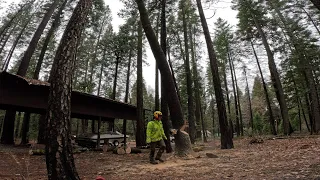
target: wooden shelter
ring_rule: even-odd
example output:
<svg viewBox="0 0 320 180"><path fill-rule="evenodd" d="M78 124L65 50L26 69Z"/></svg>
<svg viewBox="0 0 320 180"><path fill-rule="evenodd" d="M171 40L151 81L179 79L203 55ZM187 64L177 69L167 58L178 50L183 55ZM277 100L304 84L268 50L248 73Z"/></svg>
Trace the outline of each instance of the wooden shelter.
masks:
<svg viewBox="0 0 320 180"><path fill-rule="evenodd" d="M0 109L5 109L3 110L11 109L24 112L36 113L41 114L45 114L47 109L50 84L46 82L41 81L32 79L28 79L23 77L11 74L7 72L0 72ZM120 119L137 120L137 114L136 107L132 105L96 96L89 94L76 91L72 91L71 109L73 118L89 119L94 120L98 120L101 118L102 121L107 121L115 118Z"/></svg>

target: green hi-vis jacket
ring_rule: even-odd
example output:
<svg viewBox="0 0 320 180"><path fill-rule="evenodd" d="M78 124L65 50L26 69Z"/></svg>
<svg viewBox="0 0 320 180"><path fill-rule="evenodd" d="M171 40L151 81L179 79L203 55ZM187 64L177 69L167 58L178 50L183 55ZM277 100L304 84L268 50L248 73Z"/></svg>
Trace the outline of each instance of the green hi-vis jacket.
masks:
<svg viewBox="0 0 320 180"><path fill-rule="evenodd" d="M168 139L167 138L164 132L162 122L157 120L153 120L153 121L148 122L147 127L147 143L160 141L160 140L164 139Z"/></svg>

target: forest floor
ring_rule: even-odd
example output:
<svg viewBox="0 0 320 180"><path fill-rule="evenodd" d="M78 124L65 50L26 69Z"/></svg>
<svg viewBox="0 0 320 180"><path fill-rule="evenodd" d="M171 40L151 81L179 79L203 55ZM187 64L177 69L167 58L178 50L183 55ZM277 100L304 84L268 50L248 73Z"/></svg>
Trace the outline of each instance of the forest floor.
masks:
<svg viewBox="0 0 320 180"><path fill-rule="evenodd" d="M94 180L98 174L102 175L106 180L113 179L180 179L254 179L315 179L320 180L320 136L292 136L294 137L273 138L262 137L263 142L257 143L249 143L254 138L238 138L234 139L235 148L228 150L221 150L218 138L207 143L199 143L195 146L203 147L203 151L197 152L200 157L188 160L175 157L171 154L164 153L164 158L166 162L155 165L148 164L148 150L143 151L141 154L135 154L117 155L110 152L98 152L90 151L74 155L76 163L76 167L81 178L87 180ZM47 175L45 161L45 156L36 156L27 154L30 149L26 148L0 145L0 179L47 179ZM218 157L212 158L207 157L206 153L212 153Z"/></svg>

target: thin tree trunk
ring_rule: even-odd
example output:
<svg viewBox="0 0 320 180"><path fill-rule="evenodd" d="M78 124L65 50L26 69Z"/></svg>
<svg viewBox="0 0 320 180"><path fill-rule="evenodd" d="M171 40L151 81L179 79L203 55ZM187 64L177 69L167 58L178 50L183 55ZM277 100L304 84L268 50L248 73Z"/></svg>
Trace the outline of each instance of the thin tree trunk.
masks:
<svg viewBox="0 0 320 180"><path fill-rule="evenodd" d="M44 56L47 49L47 47L54 33L60 24L60 16L67 2L67 0L65 0L59 9L59 10L55 16L54 15L54 20L51 27L48 32L45 39L43 46L42 46L38 61L36 67L33 77L34 79L38 79L39 77L40 72L42 63L43 63ZM29 127L30 115L30 113L26 111L25 115L25 118L23 120L22 139L21 144L27 144L28 142L27 133L28 135ZM40 34L39 38L34 35L35 41L33 42L31 39L30 46L32 41L33 44L34 42L36 47L37 44L36 39L37 37L39 41L41 36ZM49 16L50 16L49 19L53 13L55 8L57 5L52 4L54 5L51 6L55 6L53 10ZM30 50L31 53L30 60L32 56L32 50ZM48 23L49 20L46 20L44 16L45 21L47 21ZM43 128L43 126L38 126L40 127L38 128ZM42 33L44 29L43 29L41 33ZM44 28L46 25L45 23ZM41 30L40 28L39 33ZM29 116L29 117L26 117L27 116ZM40 121L39 124L40 125Z"/></svg>
<svg viewBox="0 0 320 180"><path fill-rule="evenodd" d="M30 118L30 114L31 116L30 112L26 112L25 111L22 125L21 136L21 143L19 144L24 145L28 143L29 143L28 134L29 130Z"/></svg>
<svg viewBox="0 0 320 180"><path fill-rule="evenodd" d="M268 59L269 68L271 76L271 78L276 94L277 99L279 103L282 117L283 121L284 134L286 135L290 135L291 133L290 129L290 125L287 106L280 78L274 59L273 54L271 50L267 40L265 34L262 29L261 26L254 15L251 12L251 15L255 23L257 29L261 37L264 46L267 53Z"/></svg>
<svg viewBox="0 0 320 180"><path fill-rule="evenodd" d="M141 21L139 21L138 30L138 41L137 48L138 52L137 57L137 117L136 146L146 146L145 123L143 115L143 89L142 64L142 50L143 46L142 42L143 36L143 32Z"/></svg>
<svg viewBox="0 0 320 180"><path fill-rule="evenodd" d="M251 100L249 87L248 82L246 70L244 67L245 81L246 79L246 86L248 97L249 106L250 116L250 123L252 131L253 131L253 120L252 105Z"/></svg>
<svg viewBox="0 0 320 180"><path fill-rule="evenodd" d="M159 94L159 72L157 63L155 63L155 110L159 110L160 109ZM159 22L160 14L162 17L162 11L159 11L157 16L156 31L156 37L158 40L159 28ZM162 27L162 24L161 25ZM161 32L162 34L162 31Z"/></svg>
<svg viewBox="0 0 320 180"><path fill-rule="evenodd" d="M25 30L30 22L32 18L28 19L26 23L24 25L20 32L13 43L11 49L10 49L8 54L6 58L2 67L2 70L7 71L8 67L10 63L11 58L15 49Z"/></svg>
<svg viewBox="0 0 320 180"><path fill-rule="evenodd" d="M18 138L20 133L19 134L20 130L19 132L20 128L21 120L21 112L19 112L18 115L16 126L15 133L14 131L15 135L15 139L17 139Z"/></svg>
<svg viewBox="0 0 320 180"><path fill-rule="evenodd" d="M126 84L126 88L124 102L127 103L128 103L129 93L130 80L131 70L132 52L132 50L130 47L129 54L129 58L127 70ZM127 131L127 121L125 118L123 121L123 129L124 139L124 143L126 146L127 137L126 139ZM126 147L127 146L123 147L126 148ZM132 34L133 36L133 33Z"/></svg>
<svg viewBox="0 0 320 180"><path fill-rule="evenodd" d="M154 32L151 26L147 11L143 0L136 0L140 14L141 22L146 36L149 42L150 46L155 58L159 68L164 84L166 88L167 99L171 117L174 128L179 129L183 127L184 123L182 111L180 103L174 84L171 72L166 59L165 55L162 50L157 40ZM179 131L175 137L175 150L176 154L182 156L188 155L192 151L191 143L188 135Z"/></svg>
<svg viewBox="0 0 320 180"><path fill-rule="evenodd" d="M320 11L320 0L310 0L319 11Z"/></svg>
<svg viewBox="0 0 320 180"><path fill-rule="evenodd" d="M180 95L180 91L175 77L172 64L170 56L170 48L169 46L171 45L168 45L167 48L168 54L167 52L168 56L168 59L169 65L171 72L174 83L178 98L179 102L181 101Z"/></svg>
<svg viewBox="0 0 320 180"><path fill-rule="evenodd" d="M262 82L266 100L269 113L269 120L271 128L272 133L273 135L277 135L277 133L274 122L274 118L272 110L270 101L269 96L269 95L266 84L264 78L259 61L258 57L255 50L252 40L250 40L251 44L255 57L259 70Z"/></svg>
<svg viewBox="0 0 320 180"><path fill-rule="evenodd" d="M187 1L183 0L182 12L183 24L183 28L184 38L185 58L184 65L186 77L187 83L186 81L187 86L188 104L188 114L189 130L189 134L191 142L193 145L195 142L196 130L195 126L194 117L194 104L193 89L192 91L193 86L192 81L190 68L189 51L188 35L187 20L186 14L187 8L186 2Z"/></svg>
<svg viewBox="0 0 320 180"><path fill-rule="evenodd" d="M6 112L4 119L4 123L3 123L1 139L1 144L14 144L14 129L15 119L16 111L11 109L8 109Z"/></svg>
<svg viewBox="0 0 320 180"><path fill-rule="evenodd" d="M58 47L52 68L50 83L52 88L50 88L48 107L46 118L47 125L46 138L47 138L46 145L46 161L49 180L54 179L54 180L71 179L76 180L80 179L75 167L75 164L72 151L71 138L71 106L72 78L75 62L75 54L78 44L78 42L81 37L81 33L84 28L87 21L87 16L91 10L92 4L92 0L80 0L75 8L63 35L59 47Z"/></svg>
<svg viewBox="0 0 320 180"><path fill-rule="evenodd" d="M0 49L0 54L1 54L3 50L11 35L14 31L18 23L16 23L14 27L11 29L9 33L4 40L4 41ZM3 40L0 41L1 43L2 41Z"/></svg>
<svg viewBox="0 0 320 180"><path fill-rule="evenodd" d="M310 20L317 31L320 36L320 31L318 27L313 19L307 11L302 7L300 7L306 14L308 16L309 22Z"/></svg>
<svg viewBox="0 0 320 180"><path fill-rule="evenodd" d="M235 67L233 61L231 61L232 66L235 80L237 95L238 108L239 114L240 124L240 128L241 136L245 135L244 134L243 129L243 121L242 112L240 100L239 89L237 78L236 72L235 71Z"/></svg>
<svg viewBox="0 0 320 180"><path fill-rule="evenodd" d="M163 117L162 118L163 125L165 134L167 138L166 142L165 140L166 147L166 151L167 153L171 153L173 150L171 146L170 137L170 123L169 118L168 105L166 93L165 84L164 82L161 82L161 109ZM166 0L162 0L161 3L161 34L160 39L161 47L166 57L167 44L166 46L167 38L166 19ZM161 78L161 80L163 79L165 78ZM158 73L158 68L157 71Z"/></svg>
<svg viewBox="0 0 320 180"><path fill-rule="evenodd" d="M22 5L19 9L8 22L1 27L0 32L0 38L4 33L5 31L9 28L16 18L20 16L24 9L28 4L26 3ZM30 2L31 5L34 1L31 1L33 2Z"/></svg>
<svg viewBox="0 0 320 180"><path fill-rule="evenodd" d="M39 118L38 126L39 124L38 130L38 134L37 143L40 144L44 144L46 143L45 132L46 126L46 122L45 118L46 118L44 114L41 114Z"/></svg>
<svg viewBox="0 0 320 180"><path fill-rule="evenodd" d="M211 116L212 118L212 126L213 130L212 128L213 138L215 135L215 129L214 131L215 127L215 113L214 104L215 104L213 99L213 95L211 95L211 100L210 104L211 102L212 112Z"/></svg>
<svg viewBox="0 0 320 180"><path fill-rule="evenodd" d="M221 85L221 83L218 70L218 64L216 56L208 27L204 14L201 2L201 0L196 0L199 13L205 37L209 55L210 63L213 79L214 86L217 105L219 118L219 122L221 131L221 148L224 149L230 149L234 147L233 144L232 135L228 127L228 123L227 121L225 104L222 90Z"/></svg>
<svg viewBox="0 0 320 180"><path fill-rule="evenodd" d="M44 57L49 43L57 29L60 25L60 17L63 12L63 10L65 7L68 0L64 0L63 4L60 6L59 10L55 16L54 17L54 21L53 21L51 26L45 38L45 40L40 53L36 67L33 78L35 79L39 79L39 76Z"/></svg>
<svg viewBox="0 0 320 180"><path fill-rule="evenodd" d="M223 69L224 73L223 75L224 79L224 83L225 87L226 95L227 104L228 114L227 118L229 122L229 127L232 134L230 135L233 137L234 128L233 127L233 123L231 117L231 112L230 103L229 92L227 80L226 75L226 71L225 64Z"/></svg>
<svg viewBox="0 0 320 180"><path fill-rule="evenodd" d="M299 42L294 35L292 30L293 29L288 26L286 18L283 16L278 7L274 5L274 4L271 0L270 3L273 8L274 8L281 21L284 25L285 29L287 33L290 38L290 41L293 45L297 53L299 54L300 58L299 63L303 68L302 73L305 75L306 79L306 83L309 89L311 97L311 106L313 114L313 120L315 125L313 131L316 132L320 131L320 108L319 99L317 95L317 91L313 76L312 71L311 65L309 61L303 53L304 52L304 48L297 42Z"/></svg>
<svg viewBox="0 0 320 180"><path fill-rule="evenodd" d="M94 47L94 51L93 56L91 63L91 67L90 80L90 84L94 83L93 82L93 78L94 72L97 56L98 47L100 43L100 40L104 26L106 19L106 14L103 19L103 21L100 28L98 35L97 41Z"/></svg>
<svg viewBox="0 0 320 180"><path fill-rule="evenodd" d="M236 129L237 137L241 136L240 135L240 124L238 110L238 102L236 90L234 77L233 70L231 62L230 51L228 46L227 49L227 50L229 65L232 80L232 84L234 97L235 110L236 116Z"/></svg>
<svg viewBox="0 0 320 180"><path fill-rule="evenodd" d="M196 133L198 134L196 135L201 137L201 133L202 130L203 141L206 142L207 142L207 140L205 134L205 128L203 118L201 103L200 91L199 78L198 73L196 60L195 42L195 35L196 31L194 26L193 30L193 34L191 30L192 28L191 24L189 24L189 36L190 40L192 65L193 73L194 77L193 78L194 82L195 96L196 109L195 112L196 121L199 126L200 126L201 123L201 128L199 131L200 133Z"/></svg>
<svg viewBox="0 0 320 180"><path fill-rule="evenodd" d="M31 58L33 54L36 49L38 42L46 26L50 19L50 18L58 4L59 4L59 0L54 0L47 12L46 12L33 37L30 42L28 47L24 54L24 55L21 60L18 71L17 70L17 75L24 76L26 75L29 65Z"/></svg>

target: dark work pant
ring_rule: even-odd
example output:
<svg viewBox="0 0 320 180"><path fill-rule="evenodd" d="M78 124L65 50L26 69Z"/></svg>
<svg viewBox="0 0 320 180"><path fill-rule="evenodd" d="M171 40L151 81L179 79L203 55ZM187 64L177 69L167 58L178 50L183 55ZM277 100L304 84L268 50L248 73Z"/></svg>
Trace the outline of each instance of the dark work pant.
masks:
<svg viewBox="0 0 320 180"><path fill-rule="evenodd" d="M150 153L150 161L154 160L154 157L157 144L158 146L159 144L160 148L157 153L156 158L156 159L160 159L165 149L165 144L163 140L162 140L155 142L151 142L150 145L151 150Z"/></svg>

